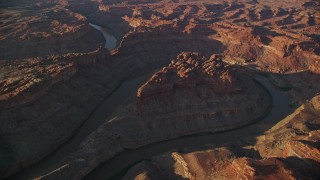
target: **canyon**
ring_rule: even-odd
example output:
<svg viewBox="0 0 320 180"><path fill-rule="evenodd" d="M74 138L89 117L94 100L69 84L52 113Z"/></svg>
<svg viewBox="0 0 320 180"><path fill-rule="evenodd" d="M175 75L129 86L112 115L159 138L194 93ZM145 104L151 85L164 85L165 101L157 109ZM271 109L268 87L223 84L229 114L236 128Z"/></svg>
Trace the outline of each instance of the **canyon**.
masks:
<svg viewBox="0 0 320 180"><path fill-rule="evenodd" d="M74 1L56 0L48 2L41 0L5 1L0 4L2 14L0 28L0 177L15 179L35 178L46 179L78 179L87 177L98 177L91 174L98 165L110 161L130 149L139 149L150 145L150 150L158 153L138 160L151 159L134 165L123 178L128 179L186 178L194 179L237 178L245 177L249 179L264 177L277 178L316 178L319 165L319 105L320 19L319 2L310 0L296 1L254 1L162 0L118 0L108 1L92 0ZM187 136L211 133L222 138L231 132L248 127L261 128L259 132L241 136L231 143L212 142L213 148L203 147L183 152L172 151L174 147L165 151L152 150L152 144L174 139L183 139ZM278 110L280 114L272 115L278 103L269 85L279 90L289 99L283 106L290 105L290 110ZM271 117L273 121L259 126L259 122ZM132 162L121 167L126 168L136 162ZM265 170L272 166L276 172ZM262 75L266 80L260 80Z"/></svg>
<svg viewBox="0 0 320 180"><path fill-rule="evenodd" d="M315 179L319 178L320 159L319 142L319 129L315 130L312 125L319 126L319 95L310 100L312 101L306 103L301 106L286 118L275 125L262 136L258 136L257 138L236 143L227 143L222 147L217 147L213 144L211 148L207 147L203 150L195 149L188 149L178 152L175 151L153 157L148 161L141 162L133 166L122 179L243 179L269 178L294 179Z"/></svg>

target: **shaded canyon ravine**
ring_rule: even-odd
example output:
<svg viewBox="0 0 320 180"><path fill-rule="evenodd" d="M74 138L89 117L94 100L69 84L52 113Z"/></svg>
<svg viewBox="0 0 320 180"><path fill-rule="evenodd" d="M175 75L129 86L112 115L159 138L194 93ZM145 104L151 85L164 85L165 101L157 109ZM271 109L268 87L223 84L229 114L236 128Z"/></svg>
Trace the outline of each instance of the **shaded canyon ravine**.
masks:
<svg viewBox="0 0 320 180"><path fill-rule="evenodd" d="M155 155L163 153L172 150L178 150L190 146L197 146L205 144L211 144L218 145L227 142L232 142L241 140L247 137L259 135L290 113L289 100L279 89L274 88L266 78L258 75L255 79L266 88L272 97L273 101L272 108L269 114L258 122L241 128L226 131L218 133L189 136L179 138L155 143L135 149L129 149L120 153L113 158L100 165L85 177L85 179L104 179L112 177L125 169L135 163L149 158ZM46 172L46 169L50 167L66 156L77 150L81 142L92 132L96 129L111 116L114 111L121 105L127 102L139 87L142 84L151 76L154 71L164 66L167 62L161 62L159 63L147 65L131 75L128 79L124 80L114 92L100 103L99 105L77 132L71 139L41 161L25 169L11 178L23 179L42 175ZM96 25L90 24L93 27L103 33L106 40L106 44L105 48L111 50L115 48L117 44L116 39L102 28Z"/></svg>
<svg viewBox="0 0 320 180"><path fill-rule="evenodd" d="M159 142L148 145L135 149L128 149L120 153L113 158L100 165L83 179L106 179L111 178L116 175L115 179L121 177L123 171L132 165L143 160L147 160L153 156L167 152L171 150L175 150L178 151L186 147L201 146L208 144L219 145L228 142L234 142L242 140L245 138L259 135L270 128L291 112L291 108L289 106L289 98L283 94L280 89L277 89L264 77L257 75L256 80L268 90L273 100L271 110L269 114L258 122L239 128L218 133L182 137L176 139Z"/></svg>
<svg viewBox="0 0 320 180"><path fill-rule="evenodd" d="M126 103L135 92L154 72L168 63L169 62L161 62L154 64L145 66L138 71L133 73L118 86L111 95L107 96L95 109L88 118L81 126L73 136L73 137L63 144L57 149L51 153L39 162L32 165L13 176L9 179L24 179L37 176L46 172L46 169L58 162L66 156L76 151L82 141L91 133L95 130L102 124L109 119L113 112L121 105Z"/></svg>

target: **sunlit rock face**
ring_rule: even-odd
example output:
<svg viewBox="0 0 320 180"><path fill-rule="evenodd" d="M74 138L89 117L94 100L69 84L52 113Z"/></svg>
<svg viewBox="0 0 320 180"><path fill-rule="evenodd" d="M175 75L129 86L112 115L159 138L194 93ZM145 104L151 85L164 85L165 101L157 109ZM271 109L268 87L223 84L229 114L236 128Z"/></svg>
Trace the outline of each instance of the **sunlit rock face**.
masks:
<svg viewBox="0 0 320 180"><path fill-rule="evenodd" d="M183 52L173 59L169 64L158 71L138 89L135 95L127 104L122 106L106 121L81 144L81 150L75 152L77 157L81 157L85 160L81 163L75 158L69 156L59 163L60 170L55 172L52 168L52 174L47 174L46 177L53 177L62 175L65 177L82 177L82 174L74 174L80 169L83 173L88 172L98 164L112 157L127 148L137 148L151 143L170 139L188 135L222 131L240 127L251 123L265 116L271 104L270 96L263 86L258 83L249 75L242 70L224 63L221 55L214 54L208 58L200 53L188 52ZM64 164L69 164L69 168L64 167Z"/></svg>
<svg viewBox="0 0 320 180"><path fill-rule="evenodd" d="M320 113L319 104L320 97L316 96L304 104L287 117L267 131L263 135L258 137L252 142L239 142L236 144L230 144L226 143L223 148L202 148L202 150L188 150L185 152L171 152L153 157L148 161L141 162L132 167L123 178L123 180L136 179L142 180L151 179L242 179L258 179L262 178L279 179L318 179L320 167L320 152L319 143L320 137L319 128L320 122L319 117Z"/></svg>
<svg viewBox="0 0 320 180"><path fill-rule="evenodd" d="M253 80L254 79L237 69L224 63L221 56L215 54L210 57L206 57L199 53L185 52L180 54L168 65L157 72L145 83L138 90L135 99L125 107L113 121L126 122L126 121L138 124L125 130L123 140L133 145L141 143L145 143L153 141L152 139L166 139L170 137L174 137L191 134L209 132L215 132L230 129L244 125L259 119L263 116L271 102L268 94L264 88Z"/></svg>
<svg viewBox="0 0 320 180"><path fill-rule="evenodd" d="M224 93L241 91L241 87L237 87L237 79L235 75L234 69L225 66L220 55L212 55L209 59L198 53L182 53L174 60L172 60L168 67L163 68L162 70L153 75L151 79L146 83L138 90L137 97L142 98L146 98L150 96L172 91L176 88L187 88L196 89L196 86L203 85L210 86L213 92L218 93Z"/></svg>
<svg viewBox="0 0 320 180"><path fill-rule="evenodd" d="M267 93L249 77L232 67L226 65L220 60L253 68L269 75L275 84L283 82L292 101L292 105L300 105L319 93L320 55L319 37L320 27L319 1L310 0L293 1L287 0L252 1L216 0L82 0L5 0L1 2L0 45L0 160L0 176L5 177L13 174L48 155L72 137L105 98L115 92L124 80L130 77L131 73L139 70L142 66L174 59L171 64L159 71L136 92L132 92L136 96L124 108L112 122L118 125L106 126L109 134L98 134L92 144L84 142L85 151L101 144L104 138L108 139L102 148L90 157L95 163L83 163L82 174L77 168L66 170L70 178L83 177L99 163L109 158L126 147L134 147L174 137L205 132L214 132L244 125L261 116L270 102ZM118 40L116 49L111 52L100 48L106 45L102 33L89 26L90 22L106 29ZM285 154L297 153L309 158L305 151L315 151L309 145L296 142L290 142L282 145L290 149ZM83 161L73 161L76 168ZM318 128L313 128L312 137L316 134ZM304 147L303 151L296 150L298 146ZM179 53L188 51L200 53ZM212 53L219 54L210 57ZM60 158L68 155L64 153Z"/></svg>

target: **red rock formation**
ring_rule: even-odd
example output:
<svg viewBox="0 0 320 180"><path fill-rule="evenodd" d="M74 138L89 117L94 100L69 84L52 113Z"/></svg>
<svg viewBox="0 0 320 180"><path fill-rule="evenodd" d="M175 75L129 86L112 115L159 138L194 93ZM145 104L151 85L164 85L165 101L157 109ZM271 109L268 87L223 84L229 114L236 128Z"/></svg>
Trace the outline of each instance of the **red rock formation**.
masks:
<svg viewBox="0 0 320 180"><path fill-rule="evenodd" d="M83 66L88 67L102 61L107 61L109 52L107 50L100 49L89 53L82 53L68 54L60 56L52 56L40 58L34 58L12 61L2 61L3 66L0 69L3 75L0 79L1 90L0 91L0 112L11 108L16 108L22 105L31 103L43 95L56 83L67 81L77 73L79 67Z"/></svg>
<svg viewBox="0 0 320 180"><path fill-rule="evenodd" d="M315 96L311 101L304 104L300 107L291 115L276 125L271 129L263 136L258 139L256 146L260 153L261 157L271 157L275 156L280 157L286 157L295 156L301 158L308 158L316 160L314 161L319 161L319 148L317 144L319 140L319 135L316 127L319 122L317 118L319 115L319 96Z"/></svg>
<svg viewBox="0 0 320 180"><path fill-rule="evenodd" d="M3 147L12 150L5 163L10 162L8 174L43 157L71 136L99 101L117 87L120 81L143 64L157 62L173 58L182 51L196 51L208 55L214 53L222 54L224 60L252 64L265 71L284 73L294 72L308 69L315 74L319 74L319 40L318 36L320 11L317 2L306 0L292 2L284 1L255 1L251 2L217 1L213 2L209 1L165 0L161 1L129 0L96 1L84 0L31 1L2 1L3 10L0 31L0 73L0 109L1 137L5 143ZM174 67L180 60L158 73L154 79L161 82L152 82L141 88L140 98L137 103L128 108L128 114L138 117L137 111L146 119L150 119L145 125L145 129L155 127L148 114L157 113L161 120L171 117L179 110L184 110L174 118L184 117L187 123L196 118L209 120L218 116L235 116L235 114L245 114L257 105L262 109L252 111L260 114L264 109L264 93L255 94L262 91L251 82L244 86L256 87L248 92L239 92L241 98L229 101L231 105L239 102L244 109L228 105L219 105L214 113L200 111L217 103L214 92L237 92L238 82L244 83L245 77L234 76L233 71L222 69L221 73L216 74L219 61L204 60L200 64L202 69L194 68L189 70L189 66L193 66L194 61L182 60L181 67ZM92 65L110 56L103 51L93 52L99 47L104 45L104 39L100 33L88 25L88 21L107 27L122 41L119 49L115 51L106 64L99 62L97 67ZM307 81L311 76L288 82L301 85L295 87L293 95L302 101L315 94L318 78L312 75L313 80ZM131 129L126 129L128 122L120 125L129 133L120 135L125 148L148 143L150 136L143 134L134 134L142 128L133 124ZM164 121L163 127L170 125L175 127L169 131L175 137L185 134L176 130L180 124ZM199 112L189 112L185 104L198 108ZM247 104L245 93L252 94L252 104ZM90 157L98 163L106 158ZM161 132L155 132L158 136L153 141L163 138ZM162 98L172 94L173 99L166 101ZM29 151L25 154L24 144L29 144ZM178 87L181 96L173 93ZM120 148L115 148L110 155L123 147L117 144ZM203 125L199 125L198 129L205 130ZM159 116L164 112L168 114L164 117ZM150 98L143 98L145 92ZM36 133L34 129L44 129ZM173 80L169 72L177 79ZM40 143L43 149L37 149ZM60 130L55 130L58 123ZM197 73L202 76L192 76ZM113 139L111 144L119 139ZM293 144L287 144L291 149ZM118 136L111 133L113 138ZM312 149L306 145L305 149ZM95 145L100 144L98 139ZM21 138L26 138L22 143ZM231 126L236 124L229 122ZM50 144L53 139L57 140ZM150 129L149 135L153 133Z"/></svg>
<svg viewBox="0 0 320 180"><path fill-rule="evenodd" d="M224 64L220 55L213 55L208 59L198 53L183 53L179 55L178 54L177 59L171 61L168 67L163 68L162 70L153 75L151 79L140 88L139 88L137 93L137 97L141 98L145 98L149 96L156 95L172 91L176 88L189 88L193 89L200 84L207 85L216 93L229 93L236 92L241 90L241 88L236 86L236 77L233 70L230 68L226 68Z"/></svg>
<svg viewBox="0 0 320 180"><path fill-rule="evenodd" d="M320 162L320 153L319 142L305 141L300 142L299 140L291 140L286 144L284 148L283 155L285 157L295 156L299 158L307 159L311 159L315 161ZM320 133L319 130L310 132L312 134L311 136L315 137L312 135L316 134L317 136L314 140L318 141Z"/></svg>
<svg viewBox="0 0 320 180"><path fill-rule="evenodd" d="M320 74L320 61L316 61L313 65L309 66L309 70L314 73L316 74Z"/></svg>
<svg viewBox="0 0 320 180"><path fill-rule="evenodd" d="M259 88L255 90L255 86L251 79L241 74L237 74L235 69L223 63L221 55L212 55L209 59L198 53L180 53L176 59L172 60L168 66L163 68L152 76L149 80L138 89L137 96L138 98L134 105L132 105L133 111L137 113L148 114L163 112L171 112L189 105L201 108L212 106L218 101L223 101L224 97L223 95L228 96L228 95L237 94L238 98L233 99L237 101L243 97L250 99L250 94L242 89L246 86L252 87L251 91L259 92ZM225 103L230 107L223 109L224 105L214 111L215 113L207 116L221 116L217 114L235 114L243 112L247 110L232 107L232 102ZM262 102L260 98L264 96L260 94L255 97L252 97L254 103ZM254 106L249 103L244 107L249 108ZM160 104L166 104L166 108L162 105Z"/></svg>
<svg viewBox="0 0 320 180"><path fill-rule="evenodd" d="M221 131L238 127L252 122L264 114L268 107L270 102L267 92L255 82L251 77L224 64L219 55L214 55L208 58L198 53L181 53L169 65L158 72L139 89L136 98L113 116L111 121L106 122L85 141L81 146L82 151L77 151L75 157L80 157L85 160L80 163L77 159L71 158L63 159L59 164L60 167L59 172L52 169L43 177L52 177L59 176L60 172L66 177L74 177L81 178L83 174L76 175L77 169L81 169L84 174L91 170L101 162L110 158L121 151L126 148L136 148L150 143L192 134ZM101 143L101 136L106 140ZM71 169L64 166L64 164L68 164Z"/></svg>
<svg viewBox="0 0 320 180"><path fill-rule="evenodd" d="M182 178L191 179L310 179L315 179L319 178L320 162L320 149L319 143L320 135L319 130L311 130L318 129L320 123L319 118L320 113L319 104L319 96L315 96L312 100L301 107L292 114L280 122L268 131L263 136L259 137L256 145L252 144L251 145L241 143L221 148L211 148L200 151L189 151L186 153L173 152L153 157L149 162L145 162L139 163L130 169L123 179L146 179L154 177L161 177L164 179L178 179ZM262 159L249 153L248 150L257 150L262 157ZM240 146L245 145L241 148L237 147Z"/></svg>
<svg viewBox="0 0 320 180"><path fill-rule="evenodd" d="M63 54L72 53L91 52L98 48L103 46L104 42L102 34L89 26L86 17L62 7L56 7L48 11L46 5L41 6L31 5L29 10L19 10L19 7L14 6L10 9L6 9L3 13L6 18L3 25L0 29L0 49L2 53L0 55L0 60L9 60L31 58L35 58L41 56L59 55Z"/></svg>
<svg viewBox="0 0 320 180"><path fill-rule="evenodd" d="M153 157L150 162L143 162L136 165L130 169L123 179L147 179L153 177L161 177L164 179L177 179L181 178L192 179L262 179L266 178L271 179L291 179L304 178L317 177L316 173L309 170L309 174L305 174L303 163L298 160L293 160L278 158L271 158L260 160L256 160L249 158L237 158L236 155L229 151L224 149L211 149L204 151L198 151L187 153L178 153L174 152L159 156ZM295 165L290 163L299 163Z"/></svg>

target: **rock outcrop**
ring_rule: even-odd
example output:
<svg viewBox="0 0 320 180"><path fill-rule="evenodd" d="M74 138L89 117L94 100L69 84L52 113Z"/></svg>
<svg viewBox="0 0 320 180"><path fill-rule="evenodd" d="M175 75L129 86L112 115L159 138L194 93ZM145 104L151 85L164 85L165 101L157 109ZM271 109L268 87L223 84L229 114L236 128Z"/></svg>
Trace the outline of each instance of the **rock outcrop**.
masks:
<svg viewBox="0 0 320 180"><path fill-rule="evenodd" d="M161 71L156 73L148 82L138 89L137 97L142 98L140 99L148 98L148 96L157 95L165 93L171 93L177 88L185 88L196 89L196 87L201 85L210 86L214 93L233 93L240 92L241 88L236 86L237 79L233 70L225 67L222 61L222 57L218 55L214 55L207 59L203 56L197 53L182 53L174 60L170 63L168 67L163 68Z"/></svg>
<svg viewBox="0 0 320 180"><path fill-rule="evenodd" d="M99 62L99 64L106 67L108 63L109 52L105 50L99 50L86 54L69 54L62 56L54 56L46 58L30 59L19 61L8 61L3 63L14 64L11 69L5 67L0 81L2 86L0 99L1 149L1 160L0 167L2 175L6 176L42 158L68 139L89 115L94 107L98 104L100 99L113 91L113 87L102 86L103 83L119 83L119 79L114 82L109 81L108 78L96 80L96 84L90 82L94 79L94 74L104 75L103 70L93 66L94 64ZM93 65L91 68L82 68L89 64ZM85 72L86 76L78 75ZM25 148L25 144L28 144L28 148Z"/></svg>
<svg viewBox="0 0 320 180"><path fill-rule="evenodd" d="M124 24L128 23L131 27L129 34L143 34L147 36L151 31L155 34L148 39L152 39L162 35L161 31L172 34L179 33L176 39L185 33L191 35L196 38L198 35L207 36L213 41L220 41L225 46L223 54L229 61L237 63L248 63L257 65L261 70L279 73L287 73L306 70L319 60L319 41L317 33L319 30L319 6L303 6L309 2L301 2L290 5L285 5L281 2L273 1L255 3L241 2L217 2L210 4L202 4L199 2L187 2L157 3L145 5L142 1L137 3L132 11L129 11L125 1L120 1L107 9L110 14L119 14L118 11L123 10L124 22L118 22Z"/></svg>
<svg viewBox="0 0 320 180"><path fill-rule="evenodd" d="M103 46L104 42L102 34L91 27L89 25L86 17L59 6L51 7L55 4L47 5L40 5L32 4L29 8L24 9L14 6L11 8L3 11L3 16L5 19L1 28L0 29L0 52L1 50L0 60L10 60L30 58L34 58L43 56L58 55L70 53L85 53L93 51Z"/></svg>
<svg viewBox="0 0 320 180"><path fill-rule="evenodd" d="M283 74L296 73L283 79L294 88L288 92L293 100L292 105L301 103L318 93L319 55L319 28L320 19L319 2L304 0L293 3L285 1L228 1L164 0L159 1L141 0L115 0L109 1L93 0L55 0L51 1L37 0L6 0L1 3L0 52L0 112L1 158L0 175L7 176L41 159L70 138L104 98L109 95L133 72L147 64L161 62L174 58L182 51L200 52L206 56L216 53L221 55L207 59L195 54L196 60L185 59L182 55L166 68L160 71L138 91L136 100L128 105L112 120L98 129L109 133L97 132L82 144L83 149L76 152L79 157L88 157L87 161L72 159L64 162L73 163L75 172L81 167L84 171L79 176L66 167L66 173L73 177L82 177L98 164L126 148L135 147L157 141L194 133L218 131L242 125L249 119L253 120L264 112L268 103L266 92L251 79L245 75L229 69L219 59L233 63L255 67L263 71ZM101 33L89 26L89 22L108 28L121 42L118 49L110 53L100 48L106 43ZM218 118L226 123L219 127L213 119ZM168 136L158 128L166 129L170 125ZM298 143L292 142L286 145L294 149ZM105 144L101 143L98 135L108 140ZM92 154L88 155L88 150L95 146L97 147ZM300 76L300 71L311 71L312 75L306 72ZM314 150L306 145L307 150ZM233 122L227 120L235 117ZM148 130L140 133L140 129ZM86 162L92 163L87 167ZM223 101L227 104L218 103Z"/></svg>
<svg viewBox="0 0 320 180"><path fill-rule="evenodd" d="M131 122L140 121L143 127L133 125L129 130L120 130L127 133L121 137L121 141L125 142L128 146L135 146L149 143L157 139L166 139L195 133L214 132L235 128L252 122L262 117L269 106L270 102L268 93L250 77L226 65L222 61L221 56L217 55L212 55L209 59L198 53L192 53L182 53L167 66L163 68L153 76L143 85L138 90L137 95L137 99L127 105L125 109L120 112L121 116L117 116L113 121L118 122ZM122 124L118 128L123 129ZM137 129L145 129L141 132Z"/></svg>
<svg viewBox="0 0 320 180"><path fill-rule="evenodd" d="M247 123L249 119L253 120L261 116L268 106L268 94L258 85L254 83L252 79L230 67L225 65L222 61L222 57L218 55L212 55L209 59L198 53L181 53L176 59L172 60L170 64L155 74L143 85L138 89L136 102L129 106L129 111L126 113L139 115L144 119L153 119L160 122L164 119L172 119L172 126L178 126L182 132L184 128L181 124L189 123L201 129L202 125L196 123L203 123L203 128L211 126L219 129L219 122L223 122L224 129L228 129L229 118L231 127L233 123L240 125L242 121ZM192 108L192 114L189 113ZM152 127L154 123L150 122ZM195 120L199 118L199 121Z"/></svg>
<svg viewBox="0 0 320 180"><path fill-rule="evenodd" d="M2 66L0 68L2 75L0 79L0 84L2 88L0 90L1 95L0 98L0 112L11 108L16 108L22 105L31 103L44 94L55 84L67 81L74 76L80 67L89 67L99 62L105 61L106 62L109 57L109 52L103 49L99 49L89 53L79 53L51 56L48 57L34 58L12 61L1 61Z"/></svg>
<svg viewBox="0 0 320 180"><path fill-rule="evenodd" d="M60 167L58 172L57 169L49 169L47 174L41 178L62 176L66 178L80 178L90 171L101 162L111 158L111 157L127 148L135 148L155 142L187 135L220 131L233 129L254 122L265 115L271 102L268 94L265 89L253 80L254 79L243 72L223 63L220 55L212 55L209 59L198 53L192 53L189 52L178 55L168 66L163 68L154 75L143 85L139 89L134 100L116 113L97 130L89 136L87 140L81 145L81 149L59 162L55 167ZM83 172L81 174L75 173L80 171Z"/></svg>
<svg viewBox="0 0 320 180"><path fill-rule="evenodd" d="M319 139L319 107L320 97L316 95L311 101L304 104L300 107L292 114L285 119L280 122L271 129L263 136L258 138L256 145L256 147L262 157L287 157L294 156L300 158L307 159L311 159L315 161L320 162Z"/></svg>
<svg viewBox="0 0 320 180"><path fill-rule="evenodd" d="M139 163L131 168L123 178L124 180L129 179L137 179L141 180L148 179L258 179L262 178L273 179L315 179L319 178L320 162L320 149L319 142L320 138L319 127L320 121L319 96L315 96L311 101L304 104L293 113L281 121L262 136L258 138L257 144L249 144L242 142L239 149L239 144L235 145L227 145L222 148L212 148L188 152L172 152L153 157L150 161L146 161Z"/></svg>

